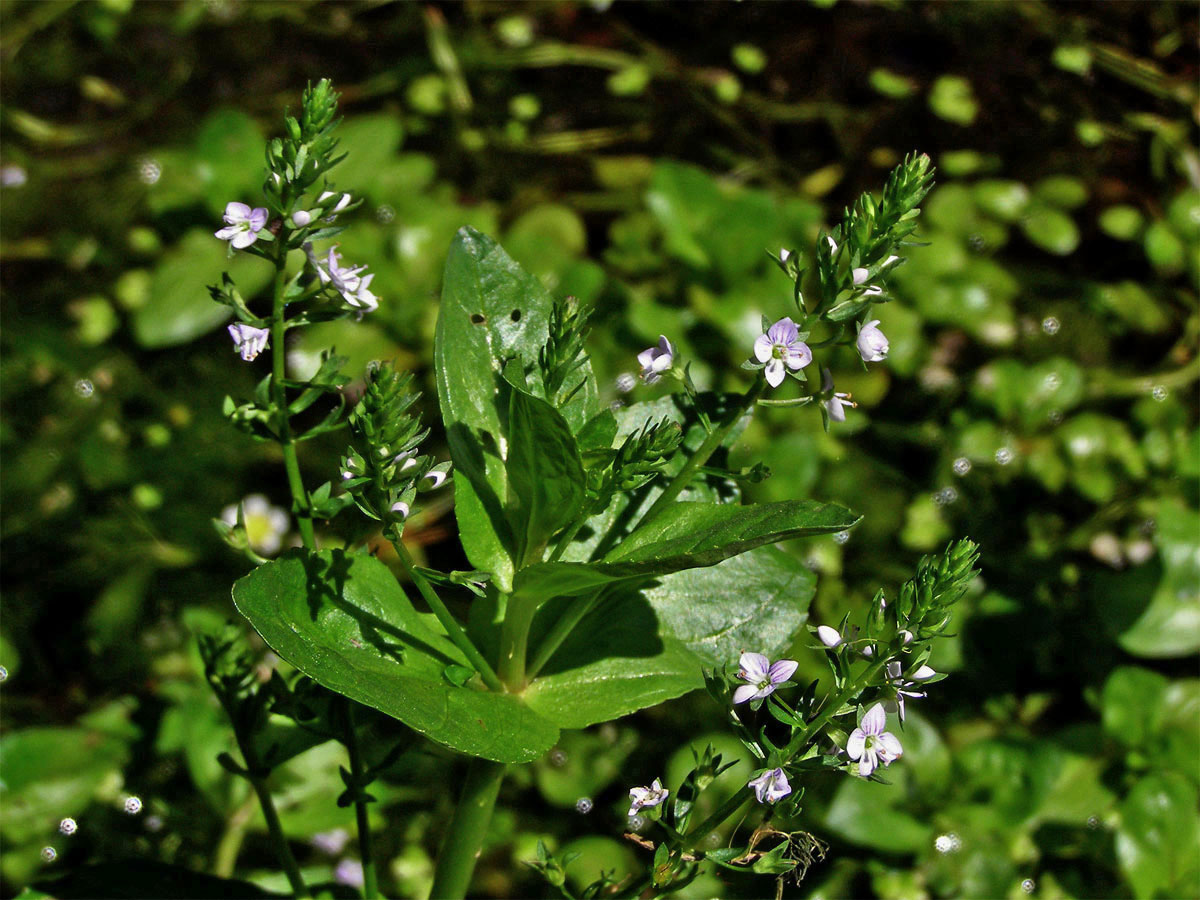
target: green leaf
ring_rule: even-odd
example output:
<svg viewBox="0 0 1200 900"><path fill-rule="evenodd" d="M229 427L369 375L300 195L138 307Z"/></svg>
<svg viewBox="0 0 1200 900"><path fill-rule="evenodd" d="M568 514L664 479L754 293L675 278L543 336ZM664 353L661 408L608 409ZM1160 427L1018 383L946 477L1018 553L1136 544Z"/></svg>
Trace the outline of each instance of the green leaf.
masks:
<svg viewBox="0 0 1200 900"><path fill-rule="evenodd" d="M243 253L236 253L232 259L227 258L227 244L214 238L211 231L195 229L188 232L176 246L166 252L153 272L146 302L132 314L133 333L139 345L149 348L159 348L183 344L218 327L229 318L229 307L213 302L205 285L217 282L223 269L229 272L243 296L248 300L269 284L273 271L267 263Z"/></svg>
<svg viewBox="0 0 1200 900"><path fill-rule="evenodd" d="M143 858L109 861L75 869L63 877L38 882L36 887L48 896L70 900L88 898L125 898L132 900L215 900L246 898L267 898L284 896L268 892L249 882L222 878Z"/></svg>
<svg viewBox="0 0 1200 900"><path fill-rule="evenodd" d="M524 762L536 758L554 745L559 730L525 707L516 697L452 685L442 676L447 665L468 665L449 639L415 611L388 568L370 556L347 556L338 550L313 553L294 551L275 561L264 565L234 583L234 603L276 653L323 686L393 716L433 740L462 752L502 762Z"/></svg>
<svg viewBox="0 0 1200 900"><path fill-rule="evenodd" d="M1121 823L1116 834L1116 854L1121 869L1129 881L1136 898L1167 897L1187 897L1200 895L1200 854L1195 853L1200 841L1200 822L1196 815L1198 796L1196 785L1177 772L1148 775L1137 783L1121 806Z"/></svg>
<svg viewBox="0 0 1200 900"><path fill-rule="evenodd" d="M553 597L579 595L613 581L629 580L667 574L691 568L710 566L747 551L790 538L843 531L858 523L860 516L838 505L795 500L751 506L689 502L676 502L650 524L637 529L599 563L541 563L523 569L516 578L514 595L537 602Z"/></svg>
<svg viewBox="0 0 1200 900"><path fill-rule="evenodd" d="M1134 655L1150 658L1169 658L1186 656L1200 651L1200 563L1195 554L1196 536L1200 531L1200 514L1178 502L1164 502L1160 508L1155 539L1162 560L1163 574L1144 611L1118 638L1121 647Z"/></svg>
<svg viewBox="0 0 1200 900"><path fill-rule="evenodd" d="M584 474L578 448L566 421L551 404L515 388L509 387L507 482L508 493L506 507L515 540L515 555L519 566L540 557L551 536L575 520L579 514L584 495Z"/></svg>
<svg viewBox="0 0 1200 900"><path fill-rule="evenodd" d="M929 846L933 837L932 826L896 808L905 796L900 784L888 785L855 777L845 777L842 781L825 816L825 826L832 832L850 843L888 853L916 853ZM894 767L885 773L888 780L906 781L900 769Z"/></svg>
<svg viewBox="0 0 1200 900"><path fill-rule="evenodd" d="M1163 702L1169 680L1160 674L1146 669L1126 666L1118 668L1110 675L1103 688L1101 707L1101 715L1105 731L1126 746L1136 748L1142 747L1159 734L1163 712Z"/></svg>
<svg viewBox="0 0 1200 900"><path fill-rule="evenodd" d="M502 506L509 493L505 460L509 444L502 423L507 413L507 397L500 394L498 376L504 361L529 373L536 372L537 353L546 340L551 298L538 280L521 269L496 242L472 228L460 229L447 258L435 347L435 360L439 397L451 453L457 472L455 483L456 514L465 551L474 568L490 572L499 590L511 591L514 568L513 538ZM585 363L585 386L560 412L574 432L599 411L595 378ZM529 390L538 395L540 386L534 383Z"/></svg>
<svg viewBox="0 0 1200 900"><path fill-rule="evenodd" d="M690 569L667 576L644 592L665 628L708 666L719 666L735 659L743 648L762 652L772 657L785 650L806 620L808 606L815 592L816 576L796 558L778 548L766 546L730 558L711 567Z"/></svg>
<svg viewBox="0 0 1200 900"><path fill-rule="evenodd" d="M1020 223L1027 238L1041 249L1056 255L1064 256L1074 252L1080 242L1080 232L1071 217L1057 208L1043 204L1034 204Z"/></svg>
<svg viewBox="0 0 1200 900"><path fill-rule="evenodd" d="M974 96L971 83L965 77L950 75L943 75L937 79L931 89L928 100L930 108L940 118L963 126L972 124L979 111L979 104Z"/></svg>
<svg viewBox="0 0 1200 900"><path fill-rule="evenodd" d="M674 637L660 636L661 628L654 610L641 593L629 591L602 600L578 625L524 693L528 707L563 728L580 728L606 721L649 707L703 686L701 661Z"/></svg>

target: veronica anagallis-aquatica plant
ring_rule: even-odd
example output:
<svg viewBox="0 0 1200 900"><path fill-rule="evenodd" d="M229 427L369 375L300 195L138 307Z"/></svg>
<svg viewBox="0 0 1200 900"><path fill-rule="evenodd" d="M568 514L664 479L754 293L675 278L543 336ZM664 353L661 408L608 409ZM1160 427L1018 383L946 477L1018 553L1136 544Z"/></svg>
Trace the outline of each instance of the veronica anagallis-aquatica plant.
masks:
<svg viewBox="0 0 1200 900"><path fill-rule="evenodd" d="M748 351L746 388L734 393L698 390L671 335L637 356L645 382L672 383L678 391L615 408L603 402L586 350L588 313L571 298L554 298L491 238L468 227L457 233L446 263L434 352L437 397L450 460L430 454L411 377L387 364L370 366L348 402L344 361L329 350L311 378L288 373L287 332L318 322L369 315L389 300L374 294L365 261L344 259L335 242L342 219L359 205L351 186L335 186L337 96L323 80L305 91L298 115L268 144L262 206L231 197L216 238L275 267L269 306L249 305L227 275L210 293L233 310L232 348L248 366L267 353L271 367L247 402L226 401L226 414L238 429L280 446L300 545L268 560L278 543L250 539L244 510L214 521L223 536L257 565L233 586L234 603L271 649L303 675L298 681L253 678L253 661L227 636L206 637L201 646L210 681L234 724L241 761L224 755L222 765L251 781L295 896L311 895L280 826L266 779L271 770L316 743L338 739L349 749L340 804L356 806L364 897L380 893L370 831L370 785L401 749L368 760L361 741L361 705L377 710L469 760L434 869L433 897L464 897L508 766L532 762L555 747L561 731L606 722L704 687L729 710L730 724L763 765L702 823L690 821L698 799L727 767L708 749L682 784L632 787L630 813L648 818L646 875L620 883L597 882L586 895L632 896L675 892L696 876L701 861L778 876L801 868L818 846L764 824L744 846L700 851L701 838L751 803L780 820L799 816L804 780L835 770L865 778L902 756L899 739L880 724L888 703L913 697L939 677L925 664L973 570L975 547L962 541L922 567L891 604L880 595L859 636L846 621L817 635L833 671L830 685L795 686L791 660L772 660L801 634L816 576L777 543L852 529L860 516L840 505L803 499L757 504L743 502L740 484L768 475L763 466L731 471L725 454L761 406L815 407L827 429L854 404L832 386L830 347L855 345L864 363L884 360L889 345L870 309L888 300L886 274L898 264L933 174L927 157L913 155L893 173L879 201L865 195L807 254L795 249L772 254L793 288ZM429 492L452 486L459 541L473 570L447 572L417 566L405 542L405 530ZM321 539L325 522L357 510L395 550L391 567L359 547L326 550ZM339 468L315 488L305 480L297 448L313 436L343 430L349 437ZM531 864L569 896L561 861L542 848ZM696 602L711 602L704 629L688 625ZM760 610L759 597L793 584L789 597ZM798 410L797 428L816 420ZM291 251L304 263L289 272ZM795 395L776 396L787 381Z"/></svg>

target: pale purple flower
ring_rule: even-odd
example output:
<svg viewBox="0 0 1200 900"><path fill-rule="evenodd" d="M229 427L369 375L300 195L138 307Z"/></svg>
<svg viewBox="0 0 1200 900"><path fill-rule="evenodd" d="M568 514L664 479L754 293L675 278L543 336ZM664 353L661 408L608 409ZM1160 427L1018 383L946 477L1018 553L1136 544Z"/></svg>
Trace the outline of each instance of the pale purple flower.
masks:
<svg viewBox="0 0 1200 900"><path fill-rule="evenodd" d="M920 683L934 677L937 673L933 668L927 665L923 665L909 675L910 680L906 680L902 675L902 663L898 660L891 660L886 664L887 678L896 695L894 702L888 702L887 706L889 711L897 711L901 722L905 722L905 699L918 699L927 697L927 692L913 689L920 687Z"/></svg>
<svg viewBox="0 0 1200 900"><path fill-rule="evenodd" d="M334 879L337 883L360 889L364 886L364 873L361 861L350 858L343 858L337 865L334 872Z"/></svg>
<svg viewBox="0 0 1200 900"><path fill-rule="evenodd" d="M878 327L880 320L871 320L861 326L857 339L857 349L864 362L877 362L886 359L889 351L889 341L882 331Z"/></svg>
<svg viewBox="0 0 1200 900"><path fill-rule="evenodd" d="M799 370L811 363L812 355L809 346L799 339L797 326L791 319L785 317L769 327L766 333L757 338L754 345L754 355L758 361L765 364L765 379L773 387L777 387L785 379L785 367L794 371Z"/></svg>
<svg viewBox="0 0 1200 900"><path fill-rule="evenodd" d="M637 355L638 364L642 366L641 377L645 383L651 384L659 380L663 372L669 370L673 365L674 361L675 349L665 335L661 335L657 346L648 348Z"/></svg>
<svg viewBox="0 0 1200 900"><path fill-rule="evenodd" d="M886 713L882 704L876 703L863 717L861 725L850 734L846 749L850 758L859 761L859 774L864 777L869 777L880 764L887 766L903 754L903 749L898 739L892 733L884 731L886 724Z"/></svg>
<svg viewBox="0 0 1200 900"><path fill-rule="evenodd" d="M255 327L242 323L236 323L228 326L228 331L234 343L234 349L244 361L253 361L266 348L270 335L269 329Z"/></svg>
<svg viewBox="0 0 1200 900"><path fill-rule="evenodd" d="M756 778L749 781L747 785L753 789L759 803L774 803L787 796L793 791L782 768L776 768L764 772Z"/></svg>
<svg viewBox="0 0 1200 900"><path fill-rule="evenodd" d="M330 248L326 257L322 260L315 255L310 245L305 244L305 248L311 263L314 267L321 282L331 286L340 293L347 305L363 313L374 311L378 306L378 298L368 289L374 275L362 275L367 266L344 266L335 246Z"/></svg>
<svg viewBox="0 0 1200 900"><path fill-rule="evenodd" d="M335 856L341 853L349 841L351 835L345 828L336 828L329 831L316 833L311 837L310 842L316 849L331 856Z"/></svg>
<svg viewBox="0 0 1200 900"><path fill-rule="evenodd" d="M656 778L650 787L633 787L629 792L631 803L628 815L633 816L643 809L655 807L663 803L669 795L669 790L663 787L660 779Z"/></svg>
<svg viewBox="0 0 1200 900"><path fill-rule="evenodd" d="M765 655L751 652L744 652L740 655L738 678L749 683L736 688L732 699L735 705L751 700L764 698L774 692L779 685L789 680L798 667L798 662L784 658L772 664Z"/></svg>
<svg viewBox="0 0 1200 900"><path fill-rule="evenodd" d="M214 233L216 238L223 240L228 240L235 249L243 249L253 244L258 239L258 233L266 225L268 213L267 209L262 207L252 209L246 204L234 201L227 204L223 219L227 226Z"/></svg>
<svg viewBox="0 0 1200 900"><path fill-rule="evenodd" d="M852 401L849 393L833 392L833 384L831 372L827 368L823 370L822 383L822 392L828 395L827 399L822 401L832 421L845 422L845 407L855 408L857 404Z"/></svg>
<svg viewBox="0 0 1200 900"><path fill-rule="evenodd" d="M842 636L837 630L829 626L822 625L817 627L816 633L818 638L825 647L832 649L838 647L842 642Z"/></svg>

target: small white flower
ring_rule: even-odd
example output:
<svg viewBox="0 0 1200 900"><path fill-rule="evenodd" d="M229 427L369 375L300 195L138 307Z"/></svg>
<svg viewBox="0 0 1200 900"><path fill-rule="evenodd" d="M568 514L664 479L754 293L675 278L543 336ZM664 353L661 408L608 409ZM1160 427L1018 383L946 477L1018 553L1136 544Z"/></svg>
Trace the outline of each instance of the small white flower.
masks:
<svg viewBox="0 0 1200 900"><path fill-rule="evenodd" d="M876 285L868 285L862 292L864 296L878 296L883 294L883 289Z"/></svg>
<svg viewBox="0 0 1200 900"><path fill-rule="evenodd" d="M633 787L629 792L631 803L628 815L633 816L643 809L655 807L663 803L669 795L669 790L663 787L660 779L656 778L650 787Z"/></svg>
<svg viewBox="0 0 1200 900"><path fill-rule="evenodd" d="M215 237L222 240L228 240L235 249L243 249L253 244L258 238L258 234L267 223L268 209L259 207L252 209L246 204L234 201L227 204L223 218L227 226L215 232Z"/></svg>
<svg viewBox="0 0 1200 900"><path fill-rule="evenodd" d="M859 761L859 774L864 777L869 777L880 764L886 766L903 755L903 750L899 741L892 733L884 731L886 724L886 714L882 704L876 703L863 717L861 726L855 729L849 737L846 749L850 758Z"/></svg>
<svg viewBox="0 0 1200 900"><path fill-rule="evenodd" d="M778 256L780 262L786 264L791 255L790 251L786 249L780 249Z"/></svg>
<svg viewBox="0 0 1200 900"><path fill-rule="evenodd" d="M818 638L825 647L832 649L838 647L842 642L842 638L840 633L835 629L829 626L822 625L818 627L816 631Z"/></svg>
<svg viewBox="0 0 1200 900"><path fill-rule="evenodd" d="M822 391L827 397L822 401L832 421L845 422L845 407L855 408L857 404L853 402L849 393L833 392L833 384L831 372L827 368L823 370L822 383Z"/></svg>
<svg viewBox="0 0 1200 900"><path fill-rule="evenodd" d="M920 683L928 680L937 675L937 671L927 665L923 665L909 675L907 681L902 675L902 663L898 660L892 660L887 663L886 669L888 681L895 693L895 700L887 703L887 711L896 711L902 724L905 720L905 699L921 699L927 696L927 692L913 689L920 687Z"/></svg>
<svg viewBox="0 0 1200 900"><path fill-rule="evenodd" d="M860 285L866 282L869 276L869 272L867 268L857 267L852 270L852 280L854 285Z"/></svg>
<svg viewBox="0 0 1200 900"><path fill-rule="evenodd" d="M755 340L753 351L756 359L765 365L764 373L766 380L771 387L776 387L784 381L786 369L798 371L812 362L812 353L807 344L800 340L797 325L786 316L769 327L766 332Z"/></svg>
<svg viewBox="0 0 1200 900"><path fill-rule="evenodd" d="M447 478L447 473L443 471L432 470L423 477L431 483L428 489L432 490L441 486Z"/></svg>
<svg viewBox="0 0 1200 900"><path fill-rule="evenodd" d="M888 268L900 261L900 257L896 255L891 255L885 259L880 268Z"/></svg>
<svg viewBox="0 0 1200 900"><path fill-rule="evenodd" d="M349 841L351 835L345 828L337 828L329 831L316 833L310 839L310 843L318 850L331 856L335 856L341 853Z"/></svg>
<svg viewBox="0 0 1200 900"><path fill-rule="evenodd" d="M361 861L347 857L342 859L335 868L334 879L336 883L355 888L361 889L365 882L363 865Z"/></svg>
<svg viewBox="0 0 1200 900"><path fill-rule="evenodd" d="M661 335L657 347L651 347L639 353L637 359L642 368L641 377L646 384L651 384L659 380L662 373L672 368L674 361L675 349L665 335Z"/></svg>
<svg viewBox="0 0 1200 900"><path fill-rule="evenodd" d="M744 652L740 655L738 678L749 683L736 688L733 697L734 705L768 696L776 690L779 685L789 680L799 666L797 661L782 659L772 663L765 655L751 652Z"/></svg>
<svg viewBox="0 0 1200 900"><path fill-rule="evenodd" d="M293 224L297 227L304 227L310 224L313 218L312 214L308 211L302 210L298 210L292 214L292 218Z"/></svg>
<svg viewBox="0 0 1200 900"><path fill-rule="evenodd" d="M78 829L77 821L70 817L67 817L62 819L59 825L59 829L60 833L66 836L74 835Z"/></svg>
<svg viewBox="0 0 1200 900"><path fill-rule="evenodd" d="M756 778L749 781L747 785L753 789L759 803L774 803L790 794L792 790L785 774L781 767L764 772Z"/></svg>
<svg viewBox="0 0 1200 900"><path fill-rule="evenodd" d="M396 501L390 508L392 512L398 514L402 519L407 518L410 512L410 508L409 504L403 501Z"/></svg>
<svg viewBox="0 0 1200 900"><path fill-rule="evenodd" d="M827 236L826 239L830 248L831 254L836 254L838 251L838 245L835 240L831 236Z"/></svg>
<svg viewBox="0 0 1200 900"><path fill-rule="evenodd" d="M866 362L878 362L886 359L889 351L889 340L878 327L880 320L871 320L861 326L857 339L857 349L862 359Z"/></svg>
<svg viewBox="0 0 1200 900"><path fill-rule="evenodd" d="M350 193L343 193L335 205L331 209L327 211L326 215L333 215L338 213L345 209L350 203L352 199ZM318 202L323 204L328 200L335 196L335 192L327 191L321 194L318 198Z"/></svg>
<svg viewBox="0 0 1200 900"><path fill-rule="evenodd" d="M368 289L374 275L362 275L367 266L344 266L335 246L330 248L324 260L319 259L314 253L310 244L305 244L305 250L322 284L330 285L337 291L348 306L363 313L371 312L378 308L378 298Z"/></svg>
<svg viewBox="0 0 1200 900"><path fill-rule="evenodd" d="M265 328L258 328L242 323L236 323L228 326L228 331L234 343L234 351L240 354L243 361L254 361L267 346L270 336L270 330Z"/></svg>
<svg viewBox="0 0 1200 900"><path fill-rule="evenodd" d="M284 509L273 506L263 494L254 494L247 497L241 502L243 522L249 547L261 555L268 556L276 553L282 548L282 542L290 523L290 517ZM221 517L226 524L233 526L237 524L238 504L224 507Z"/></svg>

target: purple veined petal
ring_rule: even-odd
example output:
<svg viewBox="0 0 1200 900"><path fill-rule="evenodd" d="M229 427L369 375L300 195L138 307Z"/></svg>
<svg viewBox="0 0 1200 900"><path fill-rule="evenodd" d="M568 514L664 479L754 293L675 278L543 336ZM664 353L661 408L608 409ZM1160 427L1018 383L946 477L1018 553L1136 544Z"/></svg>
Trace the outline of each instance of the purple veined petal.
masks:
<svg viewBox="0 0 1200 900"><path fill-rule="evenodd" d="M779 359L770 359L766 364L764 372L765 378L768 383L771 387L778 387L783 381L785 377L785 367L783 361Z"/></svg>
<svg viewBox="0 0 1200 900"><path fill-rule="evenodd" d="M773 351L773 343L771 339L766 333L755 339L753 351L756 359L760 362L764 363L771 359Z"/></svg>
<svg viewBox="0 0 1200 900"><path fill-rule="evenodd" d="M733 695L733 704L737 705L758 697L758 690L756 686L752 684L738 686Z"/></svg>
<svg viewBox="0 0 1200 900"><path fill-rule="evenodd" d="M248 220L252 229L256 231L265 226L268 216L268 209L260 207L250 211Z"/></svg>
<svg viewBox="0 0 1200 900"><path fill-rule="evenodd" d="M243 231L241 227L237 225L230 225L215 232L214 236L221 240L230 240Z"/></svg>
<svg viewBox="0 0 1200 900"><path fill-rule="evenodd" d="M812 360L811 350L805 342L795 341L788 349L785 355L785 361L788 367L794 370L799 370L810 364Z"/></svg>
<svg viewBox="0 0 1200 900"><path fill-rule="evenodd" d="M871 735L877 735L881 734L886 726L886 713L882 705L877 703L864 715L861 726L865 733Z"/></svg>
<svg viewBox="0 0 1200 900"><path fill-rule="evenodd" d="M886 732L878 736L879 750L879 757L887 764L903 755L903 749L897 737L889 732Z"/></svg>
<svg viewBox="0 0 1200 900"><path fill-rule="evenodd" d="M911 678L917 681L922 681L933 677L938 673L933 668L927 665L923 665L910 675Z"/></svg>
<svg viewBox="0 0 1200 900"><path fill-rule="evenodd" d="M868 752L863 756L859 762L859 774L865 778L870 776L873 772L877 765L877 761L873 752Z"/></svg>
<svg viewBox="0 0 1200 900"><path fill-rule="evenodd" d="M252 231L241 231L232 238L231 245L237 249L243 249L255 243L257 239L257 234Z"/></svg>
<svg viewBox="0 0 1200 900"><path fill-rule="evenodd" d="M768 671L768 675L772 684L777 685L789 680L795 672L798 666L798 662L793 660L783 659L777 661L771 665Z"/></svg>
<svg viewBox="0 0 1200 900"><path fill-rule="evenodd" d="M251 209L247 204L236 201L233 201L227 204L224 215L225 221L229 224L237 224L247 221L251 214Z"/></svg>
<svg viewBox="0 0 1200 900"><path fill-rule="evenodd" d="M865 745L866 734L861 728L857 728L852 731L847 741L846 750L849 757L856 760L862 757Z"/></svg>
<svg viewBox="0 0 1200 900"><path fill-rule="evenodd" d="M788 317L779 320L770 327L767 332L767 336L773 343L786 346L791 344L798 339L798 329L795 323Z"/></svg>
<svg viewBox="0 0 1200 900"><path fill-rule="evenodd" d="M762 654L753 652L743 652L740 657L738 677L753 684L767 680L770 663L769 659Z"/></svg>

